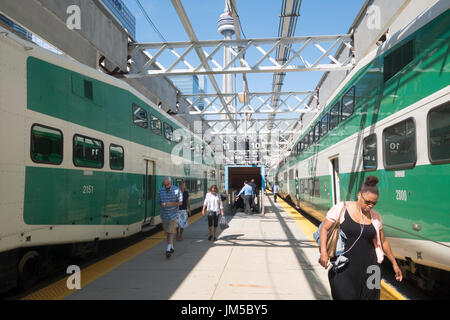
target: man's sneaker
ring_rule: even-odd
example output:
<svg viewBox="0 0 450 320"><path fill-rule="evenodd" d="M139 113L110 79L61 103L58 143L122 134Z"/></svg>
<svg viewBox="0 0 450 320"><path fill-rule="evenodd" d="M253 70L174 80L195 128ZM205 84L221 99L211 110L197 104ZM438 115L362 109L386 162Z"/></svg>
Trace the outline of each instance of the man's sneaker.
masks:
<svg viewBox="0 0 450 320"><path fill-rule="evenodd" d="M172 254L172 251L166 251L166 258L170 258Z"/></svg>
<svg viewBox="0 0 450 320"><path fill-rule="evenodd" d="M171 248L170 251L171 254L175 253L174 252L174 248Z"/></svg>

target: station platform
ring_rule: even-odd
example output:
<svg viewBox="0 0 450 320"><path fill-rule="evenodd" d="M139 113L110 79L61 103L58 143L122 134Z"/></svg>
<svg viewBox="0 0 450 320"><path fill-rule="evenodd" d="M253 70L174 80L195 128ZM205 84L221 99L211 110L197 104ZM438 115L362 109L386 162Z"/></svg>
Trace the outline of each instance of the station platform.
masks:
<svg viewBox="0 0 450 320"><path fill-rule="evenodd" d="M318 264L318 250L313 240L302 231L301 223L305 218L284 209L280 199L276 204L271 197L263 196L264 214L247 215L243 212L238 212L233 215L225 215L230 227L223 231L219 230L218 241L208 241L207 218L198 213L190 217L190 226L184 230L183 241L174 241L175 254L168 260L165 255L166 243L165 234L161 231L142 241L86 268L81 270L81 290L68 290L65 278L24 298L26 299L109 300L119 299L184 300L284 300L292 299L325 300L331 299L326 270Z"/></svg>

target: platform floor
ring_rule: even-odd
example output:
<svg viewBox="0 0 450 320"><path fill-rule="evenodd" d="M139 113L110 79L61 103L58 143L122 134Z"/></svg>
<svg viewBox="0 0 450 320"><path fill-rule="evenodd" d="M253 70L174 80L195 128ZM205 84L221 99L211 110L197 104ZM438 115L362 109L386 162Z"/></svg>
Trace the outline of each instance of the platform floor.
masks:
<svg viewBox="0 0 450 320"><path fill-rule="evenodd" d="M326 271L318 263L318 250L314 243L303 233L296 220L300 219L285 211L280 203L274 203L271 197L264 196L265 214L246 215L243 211L226 217L231 227L220 233L216 242L208 241L207 218L203 217L192 223L184 232L184 241L174 241L175 253L169 260L165 256L166 241L162 239L163 233L160 233L160 241L149 249L130 259L97 279L92 281L80 290L67 296L67 300L90 299L190 299L213 300L310 299L314 300L331 298Z"/></svg>

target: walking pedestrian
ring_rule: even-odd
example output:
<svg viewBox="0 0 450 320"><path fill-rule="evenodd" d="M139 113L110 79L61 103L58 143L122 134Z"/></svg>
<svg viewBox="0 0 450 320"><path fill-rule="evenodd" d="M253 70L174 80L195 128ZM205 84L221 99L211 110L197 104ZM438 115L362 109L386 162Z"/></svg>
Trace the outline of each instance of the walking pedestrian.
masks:
<svg viewBox="0 0 450 320"><path fill-rule="evenodd" d="M166 177L163 182L163 186L160 190L158 196L158 201L162 208L160 216L162 221L163 229L165 230L167 237L167 244L166 257L169 259L174 252L173 239L177 223L178 207L183 204L183 197L182 193L178 187L172 185L171 177Z"/></svg>
<svg viewBox="0 0 450 320"><path fill-rule="evenodd" d="M189 223L187 218L191 216L191 212L189 194L187 190L185 190L185 183L181 182L179 186L181 192L183 196L183 202L181 206L179 206L177 222L177 233L176 240L179 241L183 241L183 237L182 237L184 229L188 227Z"/></svg>
<svg viewBox="0 0 450 320"><path fill-rule="evenodd" d="M380 265L384 258L384 253L392 264L395 275L397 281L402 281L402 273L392 253L390 245L384 234L381 215L372 208L378 203L379 192L377 187L378 179L369 175L358 193L358 200L335 204L328 212L320 233L321 252L319 262L323 267L327 269L329 259L326 247L328 229L339 219L341 231L345 232L346 238L343 256L349 260L342 267L335 266L329 270L328 276L333 299L338 300L346 299L359 300L380 300L380 283L373 283L373 278L380 282L381 276ZM378 278L373 277L374 272L378 272ZM336 256L330 262L336 262Z"/></svg>
<svg viewBox="0 0 450 320"><path fill-rule="evenodd" d="M274 186L273 187L273 191L272 189L274 197L274 202L277 202L277 198L280 188L278 184L278 182L275 182Z"/></svg>
<svg viewBox="0 0 450 320"><path fill-rule="evenodd" d="M209 234L208 240L211 241L211 240L215 241L217 240L218 218L220 212L222 216L224 215L223 208L222 200L220 194L218 193L218 189L216 185L212 185L210 188L210 192L207 193L205 198L204 203L202 210L202 216L206 216L205 215L207 211L208 216L208 220ZM213 231L213 225L214 227L214 234Z"/></svg>
<svg viewBox="0 0 450 320"><path fill-rule="evenodd" d="M243 195L245 207L245 213L247 214L251 214L250 204L253 193L253 190L251 186L249 185L247 179L244 183L244 186L239 193L236 198L236 202L241 194L243 194Z"/></svg>

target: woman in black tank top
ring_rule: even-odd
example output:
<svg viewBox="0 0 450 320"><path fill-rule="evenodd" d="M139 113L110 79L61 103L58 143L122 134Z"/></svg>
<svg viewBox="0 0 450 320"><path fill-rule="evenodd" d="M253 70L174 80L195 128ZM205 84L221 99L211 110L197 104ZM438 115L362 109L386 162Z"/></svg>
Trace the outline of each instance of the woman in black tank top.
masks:
<svg viewBox="0 0 450 320"><path fill-rule="evenodd" d="M349 260L345 266L337 270L331 268L328 275L333 299L338 300L344 299L361 300L378 300L380 296L380 289L367 284L369 278L372 274L370 266L378 266L376 254L373 240L376 235L375 227L371 224L361 224L354 221L346 209L345 214L345 220L341 225L341 229L347 237L344 251L348 251L345 255Z"/></svg>
<svg viewBox="0 0 450 320"><path fill-rule="evenodd" d="M383 260L383 252L391 262L398 281L402 281L402 273L392 253L389 243L385 238L380 215L372 208L377 204L379 192L376 186L378 179L373 176L369 176L358 194L358 200L353 202L346 202L338 214L337 205L329 211L320 231L320 257L319 262L324 268L328 268L329 258L326 244L329 231L335 221L340 220L340 228L346 236L344 249L342 256L348 259L345 265L333 264L338 257L330 259L333 265L328 274L333 299L339 300L343 299L360 300L380 300L380 293L381 271L379 263Z"/></svg>

